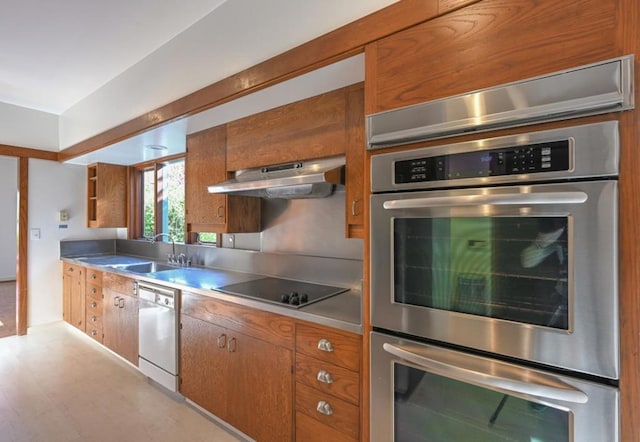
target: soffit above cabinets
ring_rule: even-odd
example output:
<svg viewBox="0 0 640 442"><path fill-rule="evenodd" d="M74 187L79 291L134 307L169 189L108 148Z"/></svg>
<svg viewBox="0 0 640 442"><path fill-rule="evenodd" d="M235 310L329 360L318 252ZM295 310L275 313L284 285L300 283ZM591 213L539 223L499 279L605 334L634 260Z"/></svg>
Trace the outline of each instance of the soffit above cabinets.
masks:
<svg viewBox="0 0 640 442"><path fill-rule="evenodd" d="M222 105L150 130L97 151L73 158L68 163L84 165L101 162L124 165L130 165L185 152L186 148L186 135L270 109L317 95L359 82L364 81L364 53L355 56L292 79ZM163 150L152 149L146 146L166 146Z"/></svg>

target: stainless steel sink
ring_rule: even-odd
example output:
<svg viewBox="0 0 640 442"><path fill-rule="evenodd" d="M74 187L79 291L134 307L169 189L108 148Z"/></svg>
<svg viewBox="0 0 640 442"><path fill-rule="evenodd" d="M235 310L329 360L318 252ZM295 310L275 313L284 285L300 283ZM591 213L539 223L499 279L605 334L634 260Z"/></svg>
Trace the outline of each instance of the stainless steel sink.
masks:
<svg viewBox="0 0 640 442"><path fill-rule="evenodd" d="M129 265L119 266L117 267L123 270L142 274L159 272L163 271L176 269L176 267L164 264L153 262L146 262L148 263L131 264Z"/></svg>

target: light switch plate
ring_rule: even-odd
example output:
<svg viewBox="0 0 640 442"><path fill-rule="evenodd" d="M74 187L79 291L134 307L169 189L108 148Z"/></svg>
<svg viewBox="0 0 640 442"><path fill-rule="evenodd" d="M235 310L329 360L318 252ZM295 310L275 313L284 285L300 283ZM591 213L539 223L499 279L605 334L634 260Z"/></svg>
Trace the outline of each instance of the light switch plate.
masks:
<svg viewBox="0 0 640 442"><path fill-rule="evenodd" d="M33 240L40 240L41 238L41 233L39 228L34 228L30 229L30 239Z"/></svg>

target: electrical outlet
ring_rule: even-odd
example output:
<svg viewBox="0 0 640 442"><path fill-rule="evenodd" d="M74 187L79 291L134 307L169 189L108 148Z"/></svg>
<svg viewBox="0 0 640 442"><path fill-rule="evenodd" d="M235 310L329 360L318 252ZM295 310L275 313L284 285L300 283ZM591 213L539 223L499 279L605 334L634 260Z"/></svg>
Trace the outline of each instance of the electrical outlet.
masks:
<svg viewBox="0 0 640 442"><path fill-rule="evenodd" d="M30 239L33 240L40 240L41 238L41 233L39 228L31 228L30 231Z"/></svg>
<svg viewBox="0 0 640 442"><path fill-rule="evenodd" d="M231 234L230 235L226 235L227 239L227 247L232 248L236 247L235 246L235 235Z"/></svg>

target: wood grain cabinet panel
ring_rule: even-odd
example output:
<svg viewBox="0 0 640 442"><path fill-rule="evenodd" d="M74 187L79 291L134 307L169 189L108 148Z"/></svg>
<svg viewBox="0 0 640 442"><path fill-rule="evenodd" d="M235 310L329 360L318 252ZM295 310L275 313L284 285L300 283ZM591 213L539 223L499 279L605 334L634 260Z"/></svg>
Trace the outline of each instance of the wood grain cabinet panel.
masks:
<svg viewBox="0 0 640 442"><path fill-rule="evenodd" d="M442 98L624 55L617 48L616 41L620 27L617 0L578 0L567 2L551 0L483 0L395 34L366 46L366 113L369 114Z"/></svg>
<svg viewBox="0 0 640 442"><path fill-rule="evenodd" d="M103 344L133 364L138 366L138 321L139 301L137 297L132 296L133 280L118 275L106 274L103 279L103 292L104 296L103 311Z"/></svg>
<svg viewBox="0 0 640 442"><path fill-rule="evenodd" d="M360 412L358 407L354 405L330 395L320 392L301 383L296 383L296 412L304 414L339 432L344 434L350 438L358 439L360 434L359 427ZM303 441L297 434L297 440Z"/></svg>
<svg viewBox="0 0 640 442"><path fill-rule="evenodd" d="M364 238L365 205L365 185L364 176L366 143L365 138L364 105L364 87L362 83L353 87L347 94L347 141L345 146L346 168L345 188L346 236L352 238Z"/></svg>
<svg viewBox="0 0 640 442"><path fill-rule="evenodd" d="M353 371L360 371L361 359L361 337L349 333L318 326L311 326L299 323L296 326L296 352L310 356L315 359L346 368Z"/></svg>
<svg viewBox="0 0 640 442"><path fill-rule="evenodd" d="M87 211L87 223L88 227L102 228L111 227L127 227L127 166L102 163L96 163L88 166L87 170L88 174Z"/></svg>
<svg viewBox="0 0 640 442"><path fill-rule="evenodd" d="M228 123L227 144L227 170L232 171L263 166L332 156L344 154L346 142L346 129L347 89L343 88L256 114Z"/></svg>
<svg viewBox="0 0 640 442"><path fill-rule="evenodd" d="M293 337L293 325L290 318L281 318L277 315L223 302L204 296L183 291L180 340L181 382L180 390L182 394L255 440L273 442L292 440L293 436Z"/></svg>
<svg viewBox="0 0 640 442"><path fill-rule="evenodd" d="M217 194L210 194L207 189L210 185L219 183L227 180L226 155L226 126L219 126L192 134L187 137L187 153L185 161L185 217L188 231L195 232L240 233L259 232L261 227L260 206L260 198Z"/></svg>
<svg viewBox="0 0 640 442"><path fill-rule="evenodd" d="M332 427L313 418L302 412L296 412L296 441L301 442L325 442L329 441L334 442L357 442L359 439L350 436Z"/></svg>
<svg viewBox="0 0 640 442"><path fill-rule="evenodd" d="M63 319L70 324L84 332L85 330L85 267L68 263L63 263Z"/></svg>

